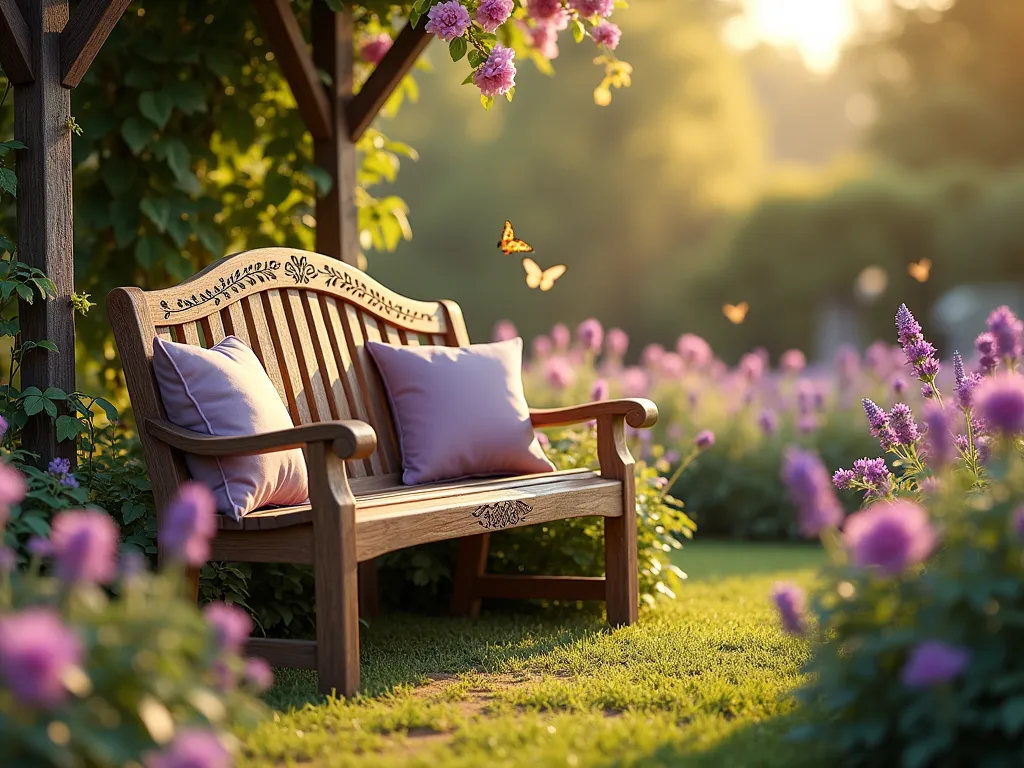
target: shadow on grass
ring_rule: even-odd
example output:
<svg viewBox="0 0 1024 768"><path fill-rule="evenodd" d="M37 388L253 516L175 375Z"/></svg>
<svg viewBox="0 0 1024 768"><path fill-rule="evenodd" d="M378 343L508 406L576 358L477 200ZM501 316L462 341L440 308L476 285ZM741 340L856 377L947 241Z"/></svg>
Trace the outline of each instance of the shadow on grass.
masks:
<svg viewBox="0 0 1024 768"><path fill-rule="evenodd" d="M369 627L361 627L360 646L362 694L377 697L403 684L418 684L431 674L458 674L475 671L488 672L500 669L507 663L549 653L557 648L609 630L599 614L559 611L554 614L490 614L481 619L464 619L396 614L373 621ZM279 710L324 702L327 698L317 692L317 679L314 671L277 669L275 673L275 685L264 698L269 705Z"/></svg>

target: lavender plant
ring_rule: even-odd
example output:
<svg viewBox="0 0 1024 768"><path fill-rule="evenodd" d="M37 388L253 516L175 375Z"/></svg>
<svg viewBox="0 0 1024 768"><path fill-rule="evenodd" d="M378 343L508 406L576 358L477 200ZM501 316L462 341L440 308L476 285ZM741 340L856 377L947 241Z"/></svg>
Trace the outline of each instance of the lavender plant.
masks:
<svg viewBox="0 0 1024 768"><path fill-rule="evenodd" d="M35 537L29 547L32 557L27 569L17 569L14 550L0 547L0 751L4 765L14 768L101 768L143 764L150 768L192 765L208 768L228 768L232 763L231 729L254 722L264 712L255 695L273 682L266 663L240 655L253 625L247 613L226 604L211 604L202 612L182 596L182 565L205 562L215 527L214 499L207 488L187 485L167 511L161 535L172 565L159 575L148 572L140 555L132 552L118 558L119 532L117 523L102 510L68 510L55 516L49 538ZM20 472L0 462L0 526L16 518L29 486ZM71 476L63 466L51 468L56 483L66 483Z"/></svg>
<svg viewBox="0 0 1024 768"><path fill-rule="evenodd" d="M834 486L863 491L864 508L844 518L823 463L813 453L791 450L782 479L799 509L805 535L821 537L831 557L819 586L809 599L795 584L778 584L772 594L786 632L811 637L814 651L807 667L809 682L800 694L820 717L797 736L822 740L836 747L841 766L1020 766L1024 760L1024 660L1017 651L1024 636L1024 377L1019 370L1023 325L1006 306L995 310L977 341L976 370L969 372L961 355L953 354L953 396L944 398L937 382L940 364L909 310L901 305L895 321L906 362L922 386L925 403L919 425L907 404L898 404L887 412L868 399L863 402L870 430L893 467L883 457L860 460L833 475Z"/></svg>

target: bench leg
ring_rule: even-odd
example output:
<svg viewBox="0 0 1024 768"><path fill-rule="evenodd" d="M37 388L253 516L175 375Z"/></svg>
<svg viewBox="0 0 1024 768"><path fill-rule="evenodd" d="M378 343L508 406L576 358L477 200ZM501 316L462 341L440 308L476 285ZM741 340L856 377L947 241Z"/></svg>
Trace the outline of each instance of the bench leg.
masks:
<svg viewBox="0 0 1024 768"><path fill-rule="evenodd" d="M359 614L361 618L369 620L379 616L379 599L378 566L376 558L359 563L358 573L359 591Z"/></svg>
<svg viewBox="0 0 1024 768"><path fill-rule="evenodd" d="M638 552L634 462L626 442L623 416L603 416L598 421L598 453L602 477L621 479L623 487L623 513L621 517L606 517L604 522L606 571L606 604L608 623L614 626L634 624L638 617L639 588L638 583Z"/></svg>
<svg viewBox="0 0 1024 768"><path fill-rule="evenodd" d="M452 616L470 617L475 618L479 616L482 601L477 595L477 579L485 573L489 548L489 534L480 534L461 538L459 542L459 550L451 608Z"/></svg>
<svg viewBox="0 0 1024 768"><path fill-rule="evenodd" d="M335 456L329 443L312 443L307 446L310 494L313 517L315 600L316 604L316 655L319 689L321 693L348 697L354 695L360 687L359 644L359 569L356 546L355 502L348 484L343 461Z"/></svg>

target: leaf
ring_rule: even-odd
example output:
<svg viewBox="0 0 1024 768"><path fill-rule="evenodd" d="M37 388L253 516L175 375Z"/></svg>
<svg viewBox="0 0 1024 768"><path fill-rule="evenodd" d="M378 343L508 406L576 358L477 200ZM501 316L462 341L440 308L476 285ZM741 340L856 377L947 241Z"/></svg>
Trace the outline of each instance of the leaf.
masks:
<svg viewBox="0 0 1024 768"><path fill-rule="evenodd" d="M153 236L146 236L141 238L137 241L134 253L136 262L145 269L150 269L160 260L165 248L164 244L160 238Z"/></svg>
<svg viewBox="0 0 1024 768"><path fill-rule="evenodd" d="M140 113L155 124L158 128L163 129L169 120L173 110L174 104L170 96L163 92L146 91L139 96L138 105Z"/></svg>
<svg viewBox="0 0 1024 768"><path fill-rule="evenodd" d="M186 219L172 216L168 222L167 231L178 248L184 248L193 231L191 223Z"/></svg>
<svg viewBox="0 0 1024 768"><path fill-rule="evenodd" d="M449 52L453 62L456 62L465 57L468 50L468 44L464 37L457 37L452 40L449 45Z"/></svg>
<svg viewBox="0 0 1024 768"><path fill-rule="evenodd" d="M223 253L225 249L225 242L223 236L218 228L212 224L207 222L198 222L194 224L195 232L200 242L214 257L219 258Z"/></svg>
<svg viewBox="0 0 1024 768"><path fill-rule="evenodd" d="M176 179L180 180L184 177L192 173L191 162L191 154L183 142L179 139L171 139L166 142L164 146L166 161Z"/></svg>
<svg viewBox="0 0 1024 768"><path fill-rule="evenodd" d="M468 58L470 65L475 69L476 69L483 65L486 61L486 55L478 49L474 48L469 51Z"/></svg>
<svg viewBox="0 0 1024 768"><path fill-rule="evenodd" d="M22 407L27 415L32 416L41 413L46 407L49 401L40 395L32 395L22 398Z"/></svg>
<svg viewBox="0 0 1024 768"><path fill-rule="evenodd" d="M15 252L16 248L15 244L4 235L0 234L0 251L6 251L12 254Z"/></svg>
<svg viewBox="0 0 1024 768"><path fill-rule="evenodd" d="M1024 696L1016 696L1005 701L1002 706L1000 712L1000 716L1004 733L1008 736L1016 736L1024 725Z"/></svg>
<svg viewBox="0 0 1024 768"><path fill-rule="evenodd" d="M481 94L480 101L485 110L490 110L493 105L494 101L494 97Z"/></svg>
<svg viewBox="0 0 1024 768"><path fill-rule="evenodd" d="M586 34L584 25L579 19L575 19L572 23L572 34L575 42L580 43L584 39Z"/></svg>
<svg viewBox="0 0 1024 768"><path fill-rule="evenodd" d="M136 116L131 116L122 124L121 131L121 135L129 147L133 155L139 155L142 151L155 137L155 132L152 126L140 117Z"/></svg>
<svg viewBox="0 0 1024 768"><path fill-rule="evenodd" d="M124 524L128 524L143 517L146 513L146 506L138 502L129 502L122 505L122 514Z"/></svg>
<svg viewBox="0 0 1024 768"><path fill-rule="evenodd" d="M55 401L62 401L67 400L68 396L64 391L56 387L49 387L41 394L45 397Z"/></svg>
<svg viewBox="0 0 1024 768"><path fill-rule="evenodd" d="M167 225L170 215L170 202L165 198L159 198L147 197L140 202L139 208L144 215L151 220L160 232L166 231Z"/></svg>
<svg viewBox="0 0 1024 768"><path fill-rule="evenodd" d="M329 193L333 186L333 179L327 171L317 166L311 165L306 165L300 170L303 174L313 180L319 196L323 196Z"/></svg>
<svg viewBox="0 0 1024 768"><path fill-rule="evenodd" d="M323 0L326 4L332 11L337 12L341 12L343 9L342 0Z"/></svg>
<svg viewBox="0 0 1024 768"><path fill-rule="evenodd" d="M17 189L17 178L13 170L6 168L0 168L0 190L5 191L13 197L16 197Z"/></svg>
<svg viewBox="0 0 1024 768"><path fill-rule="evenodd" d="M55 343L51 341L47 340L42 340L37 343L36 347L57 353L58 349Z"/></svg>
<svg viewBox="0 0 1024 768"><path fill-rule="evenodd" d="M472 84L474 79L475 71L471 71L469 75L462 81L462 85Z"/></svg>
<svg viewBox="0 0 1024 768"><path fill-rule="evenodd" d="M109 421L114 422L119 421L119 413L116 407L106 399L101 397L95 399L95 405L97 405L103 410L106 417Z"/></svg>
<svg viewBox="0 0 1024 768"><path fill-rule="evenodd" d="M185 113L189 115L206 112L207 108L205 91L199 83L194 81L177 81L166 85L165 92L175 105Z"/></svg>
<svg viewBox="0 0 1024 768"><path fill-rule="evenodd" d="M66 415L60 415L56 420L56 430L58 441L66 441L76 439L78 435L85 432L85 426L76 418Z"/></svg>

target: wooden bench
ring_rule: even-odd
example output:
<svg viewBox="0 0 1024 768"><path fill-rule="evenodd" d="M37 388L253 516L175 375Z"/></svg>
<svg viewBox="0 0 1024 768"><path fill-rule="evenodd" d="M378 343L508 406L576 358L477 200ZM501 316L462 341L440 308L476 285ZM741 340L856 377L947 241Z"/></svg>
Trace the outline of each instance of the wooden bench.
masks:
<svg viewBox="0 0 1024 768"><path fill-rule="evenodd" d="M530 411L536 428L597 421L600 471L576 470L521 477L459 480L423 486L401 486L399 448L382 382L363 344L369 339L399 345L469 345L461 309L452 301L420 302L397 295L353 267L319 254L283 248L266 248L226 257L175 288L150 292L120 287L109 294L108 308L152 482L157 509L164 509L188 477L183 458L185 452L210 456L252 454L301 446L309 468L310 506L254 512L239 522L221 517L211 560L313 564L315 582L316 642L252 639L249 650L278 666L317 669L321 691L352 695L359 687L358 603L371 610L377 596L372 559L398 549L437 540L461 538L452 611L459 615L476 615L482 598L530 598L604 600L611 625L634 623L638 606L634 464L626 444L625 425L643 429L657 420L655 404L645 400L614 400L566 408ZM295 428L280 432L238 437L212 437L179 428L167 422L152 369L154 337L208 347L233 334L252 346L290 411ZM489 531L595 514L605 518L606 578L486 575Z"/></svg>

